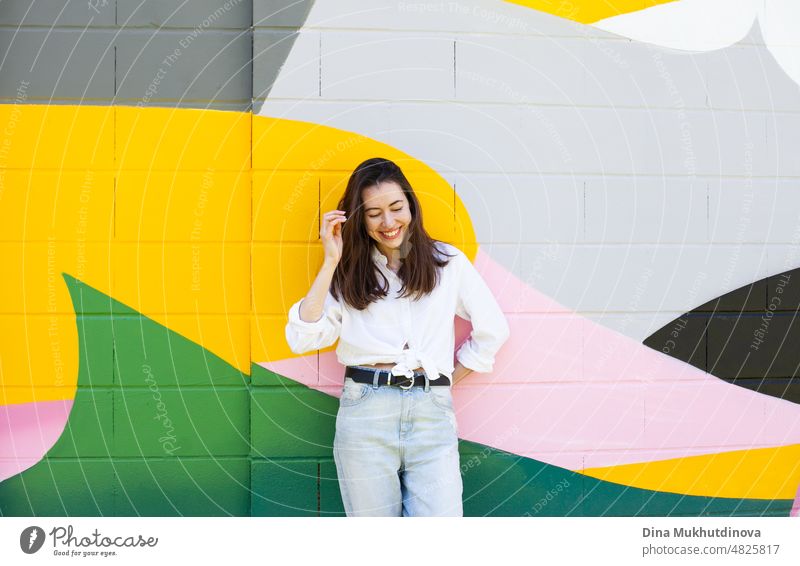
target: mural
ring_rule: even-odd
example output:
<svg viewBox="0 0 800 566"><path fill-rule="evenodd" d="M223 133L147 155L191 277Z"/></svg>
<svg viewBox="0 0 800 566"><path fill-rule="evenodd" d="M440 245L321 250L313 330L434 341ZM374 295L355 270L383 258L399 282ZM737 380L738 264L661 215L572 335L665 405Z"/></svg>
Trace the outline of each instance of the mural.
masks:
<svg viewBox="0 0 800 566"><path fill-rule="evenodd" d="M796 349L800 226L796 152L800 149L800 44L788 30L800 14L788 1L701 0L585 2L468 0L450 2L262 1L12 2L0 6L0 125L0 244L5 254L0 352L0 515L342 515L332 456L333 425L343 373L331 348L303 357L291 353L283 338L286 311L307 289L322 258L317 240L319 213L334 207L355 164L376 154L400 162L422 199L429 232L467 252L507 312L513 333L491 374L470 376L455 388L467 515L787 515L800 513L800 415ZM457 320L459 341L470 331Z"/></svg>

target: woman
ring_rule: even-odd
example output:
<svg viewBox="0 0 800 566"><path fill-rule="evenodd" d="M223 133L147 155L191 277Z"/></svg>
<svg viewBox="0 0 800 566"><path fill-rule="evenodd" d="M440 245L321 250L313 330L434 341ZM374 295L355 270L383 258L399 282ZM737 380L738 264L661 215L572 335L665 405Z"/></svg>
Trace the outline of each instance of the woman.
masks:
<svg viewBox="0 0 800 566"><path fill-rule="evenodd" d="M287 341L295 354L326 347L339 338L336 357L347 368L336 423L334 454L343 502L347 516L462 516L462 495L457 432L450 387L472 371L491 371L495 354L509 334L507 322L491 293L466 256L454 246L432 240L423 227L422 211L414 191L398 166L387 159L375 158L362 162L352 174L337 209L323 214L320 232L325 260L307 295L291 307L286 332ZM472 321L473 333L459 350L453 365L455 315Z"/></svg>

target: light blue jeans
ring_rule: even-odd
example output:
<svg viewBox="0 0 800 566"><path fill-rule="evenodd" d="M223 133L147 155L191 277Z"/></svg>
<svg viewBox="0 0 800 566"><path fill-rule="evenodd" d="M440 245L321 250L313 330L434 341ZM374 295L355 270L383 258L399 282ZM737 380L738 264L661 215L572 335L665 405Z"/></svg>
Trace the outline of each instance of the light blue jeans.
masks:
<svg viewBox="0 0 800 566"><path fill-rule="evenodd" d="M445 386L414 387L408 390L393 386L376 386L356 382L346 377L337 415L333 450L344 508L348 516L463 516L462 491L456 422L450 388Z"/></svg>

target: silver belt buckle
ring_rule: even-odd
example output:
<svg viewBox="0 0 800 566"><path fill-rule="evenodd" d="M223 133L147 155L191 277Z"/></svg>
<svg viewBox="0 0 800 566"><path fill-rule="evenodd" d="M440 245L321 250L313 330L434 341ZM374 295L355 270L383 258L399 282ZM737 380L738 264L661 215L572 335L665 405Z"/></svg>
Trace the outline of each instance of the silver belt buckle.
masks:
<svg viewBox="0 0 800 566"><path fill-rule="evenodd" d="M404 390L409 390L414 386L416 375L415 375L410 378L409 384L407 387L402 385L399 385L400 388Z"/></svg>

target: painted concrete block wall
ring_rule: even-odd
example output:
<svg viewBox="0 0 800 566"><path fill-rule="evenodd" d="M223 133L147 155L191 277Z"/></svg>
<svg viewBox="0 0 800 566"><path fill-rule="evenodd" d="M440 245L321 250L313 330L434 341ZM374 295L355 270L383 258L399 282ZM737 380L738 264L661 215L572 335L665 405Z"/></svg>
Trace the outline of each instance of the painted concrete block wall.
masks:
<svg viewBox="0 0 800 566"><path fill-rule="evenodd" d="M378 154L400 161L422 199L429 232L464 249L487 280L509 318L513 333L491 374L473 374L455 389L467 515L789 515L800 481L797 355L786 346L796 334L798 243L798 47L771 20L798 16L778 1L746 2L735 12L716 2L616 3L601 15L590 2L574 1L571 8L487 0L430 3L254 0L7 2L0 5L0 121L4 126L0 157L0 244L10 267L0 286L5 429L0 427L0 514L319 515L343 513L331 450L342 371L331 349L295 357L282 339L287 309L305 293L319 265L318 217L335 205L353 166Z"/></svg>

